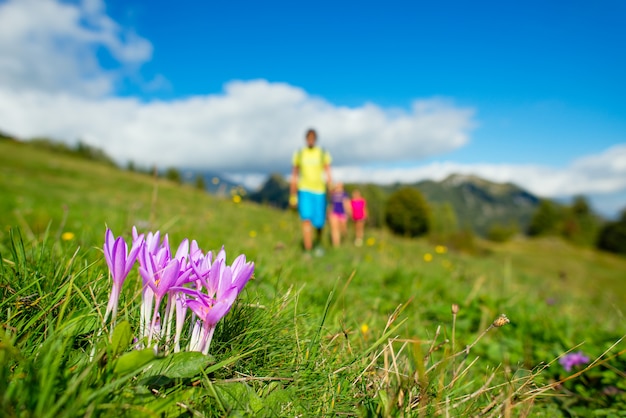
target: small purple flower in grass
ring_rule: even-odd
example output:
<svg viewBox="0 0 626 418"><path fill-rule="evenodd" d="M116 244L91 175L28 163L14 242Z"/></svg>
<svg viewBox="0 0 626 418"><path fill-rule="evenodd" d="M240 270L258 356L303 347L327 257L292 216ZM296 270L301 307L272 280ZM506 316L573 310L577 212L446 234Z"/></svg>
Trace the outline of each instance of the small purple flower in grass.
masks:
<svg viewBox="0 0 626 418"><path fill-rule="evenodd" d="M575 367L588 364L590 359L582 353L582 351L575 352L569 353L563 356L559 360L559 362L568 373Z"/></svg>
<svg viewBox="0 0 626 418"><path fill-rule="evenodd" d="M121 289L124 282L135 262L138 254L143 245L144 235L135 235L133 241L131 249L129 254L127 245L122 237L115 238L111 230L107 228L105 235L104 253L106 262L108 266L113 283L111 292L106 312L104 316L105 323L110 313L112 316L112 323L115 323Z"/></svg>
<svg viewBox="0 0 626 418"><path fill-rule="evenodd" d="M197 291L197 299L187 299L187 305L197 316L202 322L202 326L197 337L197 341L191 341L190 347L196 347L195 351L200 351L204 354L207 354L209 349L216 324L229 312L238 294L236 287L231 287L228 291L223 294L221 299L217 300L213 300L209 297Z"/></svg>
<svg viewBox="0 0 626 418"><path fill-rule="evenodd" d="M254 268L254 263L247 263L244 256L237 257L231 266L226 266L226 252L222 247L212 264L209 257L208 262L193 266L194 270L206 293L202 289L184 292L194 297L187 300L187 305L202 322L201 328L194 327L190 344L190 350L197 351L207 354L209 349L216 324L229 312L236 298L253 274Z"/></svg>

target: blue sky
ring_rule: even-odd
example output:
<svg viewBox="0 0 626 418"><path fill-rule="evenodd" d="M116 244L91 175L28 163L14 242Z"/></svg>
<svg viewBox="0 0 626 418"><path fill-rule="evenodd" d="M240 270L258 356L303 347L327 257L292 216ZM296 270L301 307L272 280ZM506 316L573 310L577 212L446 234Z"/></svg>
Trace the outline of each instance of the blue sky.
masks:
<svg viewBox="0 0 626 418"><path fill-rule="evenodd" d="M47 135L71 142L79 138L100 146L119 161L213 169L254 185L271 171L288 172L291 152L302 143L305 130L312 125L319 130L320 141L334 156L336 177L348 181L414 181L426 178L440 179L453 172L476 174L495 181L512 181L541 196L561 198L585 193L600 212L611 215L626 206L626 72L626 1L436 2L410 1L372 2L230 2L119 0L110 1L0 0L0 129L24 137Z"/></svg>

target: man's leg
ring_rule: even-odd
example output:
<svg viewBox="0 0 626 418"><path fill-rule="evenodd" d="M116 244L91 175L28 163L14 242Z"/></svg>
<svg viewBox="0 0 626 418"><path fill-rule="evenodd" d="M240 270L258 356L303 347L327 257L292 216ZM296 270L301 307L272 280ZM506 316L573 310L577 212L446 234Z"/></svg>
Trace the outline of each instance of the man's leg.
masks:
<svg viewBox="0 0 626 418"><path fill-rule="evenodd" d="M326 195L323 193L319 194L314 194L314 202L315 208L313 214L312 223L316 230L316 242L318 246L322 246L323 235L322 235L324 226L325 226L327 214L327 208Z"/></svg>
<svg viewBox="0 0 626 418"><path fill-rule="evenodd" d="M312 221L315 208L312 194L306 191L299 191L298 203L299 211L302 222L302 226L303 246L305 251L310 251L313 247L313 226Z"/></svg>
<svg viewBox="0 0 626 418"><path fill-rule="evenodd" d="M305 250L308 251L312 250L313 246L313 228L311 222L312 221L306 220L302 222L303 245Z"/></svg>

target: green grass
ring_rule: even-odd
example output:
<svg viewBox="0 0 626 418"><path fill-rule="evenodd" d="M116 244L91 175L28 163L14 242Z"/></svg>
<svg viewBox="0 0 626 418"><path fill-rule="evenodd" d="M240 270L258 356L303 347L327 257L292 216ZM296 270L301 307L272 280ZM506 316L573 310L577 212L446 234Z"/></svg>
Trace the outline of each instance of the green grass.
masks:
<svg viewBox="0 0 626 418"><path fill-rule="evenodd" d="M626 407L626 365L622 306L626 306L626 259L569 245L557 239L517 240L501 244L479 243L478 255L436 250L436 242L398 238L383 230L367 230L368 246L327 249L325 257L308 259L302 256L297 214L214 197L190 187L11 142L0 140L0 403L6 416L316 416L339 415L378 416L618 416ZM138 325L139 279L134 271L125 286L116 330L111 335L101 324L110 286L102 249L106 226L127 239L134 224L142 231L166 232L174 249L183 238L195 239L205 251L225 247L229 263L241 252L256 264L255 274L233 310L219 325L208 357L185 353L163 357L134 350L130 339ZM571 349L583 351L594 361L587 370L564 371L556 359ZM497 328L490 324L504 312L512 323ZM460 306L456 316L450 312L453 304Z"/></svg>

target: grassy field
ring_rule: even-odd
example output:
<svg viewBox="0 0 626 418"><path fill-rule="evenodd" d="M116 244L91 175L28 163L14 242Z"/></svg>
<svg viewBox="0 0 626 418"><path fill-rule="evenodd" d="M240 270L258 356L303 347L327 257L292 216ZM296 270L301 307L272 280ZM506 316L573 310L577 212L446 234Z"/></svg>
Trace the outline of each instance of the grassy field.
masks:
<svg viewBox="0 0 626 418"><path fill-rule="evenodd" d="M9 416L456 416L621 416L626 408L626 366L623 307L626 303L626 259L569 245L558 239L516 240L502 244L479 242L476 255L451 251L443 243L395 237L385 230L367 230L367 244L358 249L349 243L318 258L305 258L300 249L298 215L209 195L193 188L8 141L0 141L0 389L1 409ZM140 281L135 267L123 289L117 328L112 332L101 323L111 286L102 250L106 227L130 241L132 227L167 234L174 250L184 238L195 239L204 251L226 249L228 264L240 253L255 263L255 273L230 313L218 324L208 357L187 352L166 355L142 354L128 338L138 333ZM558 360L567 353L581 351L590 360L567 371ZM498 322L503 313L511 323Z"/></svg>

